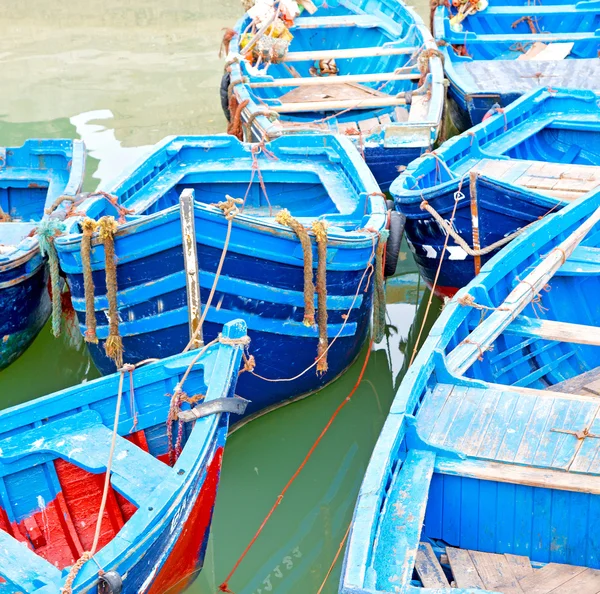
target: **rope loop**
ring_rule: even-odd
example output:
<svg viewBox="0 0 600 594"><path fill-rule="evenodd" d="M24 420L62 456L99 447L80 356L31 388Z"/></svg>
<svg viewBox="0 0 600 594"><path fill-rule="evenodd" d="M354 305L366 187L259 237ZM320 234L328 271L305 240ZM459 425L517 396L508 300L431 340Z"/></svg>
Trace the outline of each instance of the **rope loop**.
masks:
<svg viewBox="0 0 600 594"><path fill-rule="evenodd" d="M238 204L242 204L243 200L239 198L234 198L226 194L226 201L223 201L216 204L216 207L220 209L223 213L226 219L229 221L234 219L234 217L240 213L240 211L237 206Z"/></svg>

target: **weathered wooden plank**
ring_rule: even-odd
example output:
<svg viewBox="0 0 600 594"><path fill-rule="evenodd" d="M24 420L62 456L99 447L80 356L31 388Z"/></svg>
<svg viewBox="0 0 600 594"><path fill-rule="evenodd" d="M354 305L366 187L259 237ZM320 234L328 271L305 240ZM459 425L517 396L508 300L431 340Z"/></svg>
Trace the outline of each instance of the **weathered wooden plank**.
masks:
<svg viewBox="0 0 600 594"><path fill-rule="evenodd" d="M427 503L427 497L433 473L435 455L432 451L410 450L390 491L391 495L387 500L377 546L377 553L388 561L378 573L378 586L384 590L392 590L396 582L409 583L414 569Z"/></svg>
<svg viewBox="0 0 600 594"><path fill-rule="evenodd" d="M383 114L379 116L379 120L382 125L387 125L393 123L389 114Z"/></svg>
<svg viewBox="0 0 600 594"><path fill-rule="evenodd" d="M282 78L266 81L260 81L249 83L249 87L253 88L290 87L296 87L305 86L314 87L341 84L352 82L356 83L405 80L417 80L422 76L418 73L397 74L394 72L384 72L380 73L375 73L348 75L341 75L322 77Z"/></svg>
<svg viewBox="0 0 600 594"><path fill-rule="evenodd" d="M403 98L390 96L386 98L380 97L357 99L329 100L315 100L311 98L305 101L293 102L286 102L282 105L278 105L270 106L270 109L278 113L298 113L312 111L333 111L349 109L370 109L376 107L389 107L397 105L405 105L407 101Z"/></svg>
<svg viewBox="0 0 600 594"><path fill-rule="evenodd" d="M374 117L372 118L368 118L363 120L359 120L358 123L359 128L362 133L367 134L380 125L378 118Z"/></svg>
<svg viewBox="0 0 600 594"><path fill-rule="evenodd" d="M433 390L426 395L418 416L418 427L420 435L425 439L428 439L439 416L444 408L446 401L450 398L455 386L448 384L437 384Z"/></svg>
<svg viewBox="0 0 600 594"><path fill-rule="evenodd" d="M336 81L332 83L327 83L321 82L325 79L316 78L317 84L310 87L298 87L280 96L279 99L282 103L309 102L313 102L351 100L360 100L373 97L372 89L358 85L352 85L348 83L339 83ZM386 94L375 91L380 98L390 98ZM289 79L292 81L298 80L296 79ZM332 77L333 80L338 77Z"/></svg>
<svg viewBox="0 0 600 594"><path fill-rule="evenodd" d="M505 333L514 335L535 337L550 341L555 341L596 346L600 346L600 333L597 327L593 326L539 319L535 319L525 316L518 316L507 328Z"/></svg>
<svg viewBox="0 0 600 594"><path fill-rule="evenodd" d="M530 60L534 58L548 46L540 41L535 41L532 45L526 52L518 57L517 60L525 61L526 60Z"/></svg>
<svg viewBox="0 0 600 594"><path fill-rule="evenodd" d="M450 585L442 568L430 544L421 542L417 554L415 568L420 579L425 588L449 588Z"/></svg>
<svg viewBox="0 0 600 594"><path fill-rule="evenodd" d="M600 494L600 476L583 474L576 472L569 472L544 468L538 468L497 462L468 459L462 461L449 459L437 456L435 467L435 472L443 474L455 475L500 482L563 490L596 494Z"/></svg>
<svg viewBox="0 0 600 594"><path fill-rule="evenodd" d="M408 121L409 115L409 113L407 109L402 107L395 107L394 111L395 119L396 123L400 123Z"/></svg>
<svg viewBox="0 0 600 594"><path fill-rule="evenodd" d="M562 392L574 394L582 393L600 395L600 366L591 370L563 381L551 386L551 389L556 392ZM600 337L596 337L597 342L600 344ZM596 329L596 333L598 334L598 329Z"/></svg>
<svg viewBox="0 0 600 594"><path fill-rule="evenodd" d="M427 121L429 113L430 100L427 95L413 95L412 101L410 106L409 113L408 122L418 122Z"/></svg>
<svg viewBox="0 0 600 594"><path fill-rule="evenodd" d="M469 551L450 547L446 547L447 554L457 588L479 588L484 589L485 587L483 582L479 575L471 557Z"/></svg>
<svg viewBox="0 0 600 594"><path fill-rule="evenodd" d="M504 555L511 568L512 572L516 579L519 580L528 576L534 571L531 565L531 561L528 557L520 555L508 554Z"/></svg>
<svg viewBox="0 0 600 594"><path fill-rule="evenodd" d="M588 568L563 584L552 590L550 594L598 594L600 591L600 571Z"/></svg>
<svg viewBox="0 0 600 594"><path fill-rule="evenodd" d="M470 550L469 553L480 578L483 582L485 587L490 590L498 590L506 594L522 594L523 591L513 573L510 565L504 556L500 554L488 553Z"/></svg>
<svg viewBox="0 0 600 594"><path fill-rule="evenodd" d="M551 43L544 48L535 57L536 60L543 60L550 61L563 60L569 55L573 48L575 42L567 42L565 43Z"/></svg>
<svg viewBox="0 0 600 594"><path fill-rule="evenodd" d="M520 580L519 583L524 592L528 594L548 594L584 571L588 568L554 563L549 563L532 574Z"/></svg>

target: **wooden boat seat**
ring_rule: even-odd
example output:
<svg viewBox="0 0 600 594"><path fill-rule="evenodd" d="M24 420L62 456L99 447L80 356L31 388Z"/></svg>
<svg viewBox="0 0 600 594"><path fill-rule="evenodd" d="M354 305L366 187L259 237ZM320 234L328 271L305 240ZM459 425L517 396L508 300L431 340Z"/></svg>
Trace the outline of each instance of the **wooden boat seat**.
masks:
<svg viewBox="0 0 600 594"><path fill-rule="evenodd" d="M450 584L440 561L450 568L454 588L474 588L507 594L597 594L600 590L600 571L585 567L554 563L549 563L535 569L527 556L491 553L446 546L446 553L439 560L429 543L420 543L415 568L424 587L429 588L449 588Z"/></svg>
<svg viewBox="0 0 600 594"><path fill-rule="evenodd" d="M0 529L0 566L8 581L18 584L25 592L37 592L45 584L59 585L62 580L62 575L60 570L45 559L33 552L24 542L20 542L12 536Z"/></svg>
<svg viewBox="0 0 600 594"><path fill-rule="evenodd" d="M354 14L352 15L324 16L300 17L295 20L291 30L306 29L340 28L344 27L371 28L379 28L385 30L393 37L398 37L401 33L401 28L390 19L384 20L377 16L366 14Z"/></svg>
<svg viewBox="0 0 600 594"><path fill-rule="evenodd" d="M493 475L497 480L508 481L514 480L540 482L546 485L569 485L570 490L578 490L575 485L580 480L597 493L600 487L600 398L591 394L575 394L499 385L485 388L439 384L433 392L427 394L418 415L417 425L420 436L431 445L460 452L473 459L457 461L437 459L436 468L440 463L463 473Z"/></svg>
<svg viewBox="0 0 600 594"><path fill-rule="evenodd" d="M570 201L579 197L600 187L600 166L591 166L531 161L483 159L473 170L477 173L529 189L534 190L546 196Z"/></svg>
<svg viewBox="0 0 600 594"><path fill-rule="evenodd" d="M489 93L491 90L498 93L522 93L545 86L588 89L600 91L600 61L596 58L585 59L551 61L535 60L477 60L456 62L454 66L459 76L465 77L474 92ZM522 35L518 41L523 41Z"/></svg>
<svg viewBox="0 0 600 594"><path fill-rule="evenodd" d="M309 87L298 87L280 96L279 100L284 104L288 103L332 101L352 100L356 101L373 97L390 97L387 94L357 83L345 82L347 83L333 84L325 82L319 85L313 85Z"/></svg>
<svg viewBox="0 0 600 594"><path fill-rule="evenodd" d="M106 471L113 432L104 425L98 412L87 410L9 437L0 442L0 462L4 465L16 462L27 456L49 454L66 460L89 472L97 474ZM137 506L153 493L158 485L168 477L172 471L168 466L124 438L117 436L112 465L112 485L120 493Z"/></svg>

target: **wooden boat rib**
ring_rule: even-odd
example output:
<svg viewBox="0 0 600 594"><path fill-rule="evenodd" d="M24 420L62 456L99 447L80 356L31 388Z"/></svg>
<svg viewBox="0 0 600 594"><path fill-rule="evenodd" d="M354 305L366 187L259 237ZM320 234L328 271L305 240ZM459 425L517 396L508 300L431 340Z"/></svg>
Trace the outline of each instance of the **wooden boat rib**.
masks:
<svg viewBox="0 0 600 594"><path fill-rule="evenodd" d="M0 579L3 591L28 593L57 592L64 586L70 568L93 544L113 432L120 381L124 384L108 496L96 554L82 566L75 578L72 592L101 591L115 593L178 592L185 588L201 568L214 505L228 423L227 410L233 410L234 390L246 338L245 324L240 320L227 324L223 331L226 343L209 346L204 353L191 352L146 365L131 372L131 385L117 374L77 386L0 412ZM196 423L182 425L182 451L171 468L167 434L172 395L189 368L190 372L182 386L187 393L205 395L197 409ZM207 407L213 407L213 414L202 416ZM190 404L181 404L183 410L190 410Z"/></svg>
<svg viewBox="0 0 600 594"><path fill-rule="evenodd" d="M446 142L433 155L427 155L411 164L390 187L397 207L407 218L406 235L423 278L432 286L443 255L436 291L442 296L451 296L474 277L479 267L493 256L496 249L477 257L450 238L445 251L446 235L432 211L421 208L423 201L445 220L449 220L456 205L453 228L461 239L473 249L486 249L542 217L563 207L571 201L596 189L600 178L600 154L595 147L600 131L600 95L589 91L571 91L555 89L540 89L523 97L473 129Z"/></svg>
<svg viewBox="0 0 600 594"><path fill-rule="evenodd" d="M77 140L28 140L22 147L0 148L0 206L2 217L0 224L0 328L0 369L4 368L21 355L37 335L48 319L51 307L48 291L48 275L44 259L40 253L36 229L42 219L47 218L44 213L61 195L74 196L80 191L84 176L85 150L83 143Z"/></svg>
<svg viewBox="0 0 600 594"><path fill-rule="evenodd" d="M154 356L158 348L163 356L182 351L190 339L190 323L182 242L180 196L186 190L194 191L193 212L199 268L200 301L204 307L215 282L217 287L203 327L204 341L215 339L222 324L241 316L247 322L258 366L257 375L248 373L240 378L239 394L251 401L246 414L256 415L319 389L342 373L358 355L369 332L373 290L372 282L367 289L365 270L370 269L381 230L385 229L387 218L385 202L370 172L349 140L331 135L296 135L279 139L263 148L244 144L231 136L167 138L150 155L103 189L117 196L119 204L130 211L116 234L118 305L125 360L132 363ZM304 250L295 232L275 219L284 208L309 231L315 220L327 224L327 324L323 329L330 343L327 373L317 374L315 368L319 338L318 325L304 324L305 304ZM81 250L81 218L70 218L66 233L56 241L61 266L66 275L82 333L86 332L86 307ZM107 374L115 365L105 354L104 345L109 333L104 251L97 234L92 241L91 265L95 289L94 303L100 344L88 346L98 368ZM223 267L216 277L229 222L218 205L227 195L246 200L241 212L235 215ZM113 206L101 196L84 201L77 210L96 220L106 215L118 215ZM311 230L309 240L315 249L316 238ZM319 259L315 254L312 268L317 269Z"/></svg>
<svg viewBox="0 0 600 594"><path fill-rule="evenodd" d="M367 2L360 0L317 2L318 9L314 16L297 18L290 30L294 38L281 63L255 68L239 57L240 47L239 36L250 23L249 18L242 19L236 26L237 36L232 41L229 65L224 81L222 102L229 118L229 93L233 93L238 104L248 101L240 116L247 125L246 133L256 140L276 138L283 135L324 130L346 134L358 145L381 187L385 190L397 174L397 167L406 164L433 145L438 135L444 102L443 73L436 46L419 17L403 4L386 0ZM337 76L314 76L314 66L321 60L335 60ZM425 50L427 55L419 62L418 55ZM427 65L422 73L419 63Z"/></svg>
<svg viewBox="0 0 600 594"><path fill-rule="evenodd" d="M449 80L450 115L458 129L464 130L480 122L495 103L505 108L520 95L544 85L560 88L600 90L596 83L599 66L597 56L599 39L597 35L600 27L600 11L596 2L563 3L557 2L519 6L512 2L493 0L488 7L468 16L458 24L445 6L437 7L433 19L434 37L445 44L440 49L443 55L446 74Z"/></svg>
<svg viewBox="0 0 600 594"><path fill-rule="evenodd" d="M401 385L370 462L356 506L340 588L344 594L367 592L417 592L425 588L436 588L436 592L494 591L503 593L600 592L600 563L596 554L594 526L600 509L600 399L600 312L594 303L600 268L600 192L596 191L531 227L483 267L481 274L447 305ZM585 253L587 266L580 266Z"/></svg>

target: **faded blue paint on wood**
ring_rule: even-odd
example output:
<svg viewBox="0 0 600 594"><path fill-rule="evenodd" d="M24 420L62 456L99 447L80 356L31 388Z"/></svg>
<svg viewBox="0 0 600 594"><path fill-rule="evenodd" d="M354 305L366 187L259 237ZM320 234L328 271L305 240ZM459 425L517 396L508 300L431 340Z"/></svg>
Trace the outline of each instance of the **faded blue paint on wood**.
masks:
<svg viewBox="0 0 600 594"><path fill-rule="evenodd" d="M598 30L600 26L600 12L597 2L584 2L555 1L541 5L520 5L512 0L491 3L485 10L469 16L458 26L451 27L449 8L440 5L435 11L432 21L434 37L446 43L439 49L444 57L444 66L449 85L450 113L455 124L461 131L479 123L494 104L505 108L521 95L542 85L557 88L600 90L596 77L597 69ZM571 42L575 45L564 60L519 59L536 41L547 44ZM466 53L458 51L465 47Z"/></svg>
<svg viewBox="0 0 600 594"><path fill-rule="evenodd" d="M365 108L358 105L356 109L281 114L277 120L269 116L269 107L283 104L279 98L295 87L251 88L249 84L294 78L284 64L269 63L268 68L251 68L246 61L235 61L240 51L239 35L246 30L250 20L246 16L237 23L230 47L232 62L225 76L227 81L239 81L232 89L238 102L249 101L242 113L242 121L250 125L252 138L259 140L300 132L319 133L325 130L342 133L349 126L358 132L365 124L370 124L362 133L349 136L361 150L366 161L382 189L386 190L397 175L398 170L434 146L440 128L445 94L442 62L435 51L428 58L428 73L419 91L430 95L425 114L406 122L406 110L400 107L399 116L394 106ZM290 52L382 47L415 48L411 53L393 56L341 58L335 60L340 76L394 72L398 69L420 75L417 59L410 55L422 49L437 50L432 36L416 12L403 3L389 0L316 0L317 12L311 17L300 17L291 29L294 38L289 47ZM360 83L364 87L394 96L401 92L417 92L420 80L381 81ZM301 76L309 77L313 62L306 60L291 64Z"/></svg>
<svg viewBox="0 0 600 594"><path fill-rule="evenodd" d="M228 222L216 205L228 195L246 199L243 211L234 218L227 255L203 329L205 342L215 338L222 324L240 316L246 321L251 339L250 352L256 356L258 374L276 380L295 377L314 363L317 354L318 328L304 326L304 284L302 247L294 232L274 221L277 213L285 207L308 229L316 219L328 223L327 272L328 336L332 344L328 354L329 370L320 377L313 368L291 381L267 382L247 372L240 377L239 394L252 401L247 410L248 416L317 390L341 374L356 358L368 334L372 307L372 283L367 287L365 271L371 264L379 233L386 225L386 207L375 180L349 140L321 134L280 138L261 150L229 136L167 138L151 154L102 190L115 194L124 207L132 210L116 235L118 302L125 361L132 362L181 352L189 340L188 317L179 205L179 194L188 187L195 191L195 223L202 303L206 305L223 249ZM70 219L68 231L56 243L62 268L66 274L83 333L85 329L85 305L81 255L80 219ZM94 362L103 374L115 369L104 353L104 340L108 334L104 249L94 237L92 260L99 345L89 345ZM84 201L77 210L95 219L117 212L102 196ZM318 262L315 239L311 232L315 268ZM264 181L265 193L255 172L257 166Z"/></svg>
<svg viewBox="0 0 600 594"><path fill-rule="evenodd" d="M531 304L493 340L493 350L481 350L481 357L462 372L451 373L454 349L464 349L477 329L506 314L464 305L470 299L498 310L514 287L600 207L600 190L576 201L529 228L483 267L481 274L447 304L401 384L368 466L357 502L341 577L341 594L411 593L423 592L410 552L398 546L397 519L388 512L402 494L401 486L412 476L406 461L427 452L434 454L433 473L427 492L415 490L407 505L416 512L405 519L401 534L418 534L418 540L430 542L439 558L448 545L488 553L525 555L538 566L551 562L599 568L597 524L600 512L600 440L593 436L600 435L600 400L588 392L568 394L552 390L554 385L600 366L600 305L596 297L600 287L598 274L569 274L573 263L569 256L541 294L541 306ZM600 230L599 223L584 238L579 248L600 262ZM526 389L519 386L525 373L534 378ZM411 566L401 574L393 570L405 561ZM549 365L553 359L562 359L558 366ZM522 318L536 320L529 325ZM447 590L464 594L467 590Z"/></svg>
<svg viewBox="0 0 600 594"><path fill-rule="evenodd" d="M420 272L427 284L432 286L443 252L443 258L438 283L438 293L449 297L475 276L475 261L451 237L444 253L445 232L429 212L421 209L421 203L426 200L444 219L449 220L455 207L454 229L469 246L474 246L472 202L477 204L480 247L485 248L544 216L569 204L567 199L544 194L518 184L517 180L534 162L600 166L600 155L593 148L600 140L600 94L589 91L571 91L538 89L472 129L447 141L433 155L426 155L415 161L395 180L390 189L397 207L407 218L405 233ZM470 170L485 163L502 166L509 159L510 165L505 173L493 177L480 174L476 181L476 196L471 196ZM581 261L585 248L579 248L580 258L572 260L571 271L585 273ZM597 261L596 254L590 254L588 267ZM480 258L483 265L497 250Z"/></svg>
<svg viewBox="0 0 600 594"><path fill-rule="evenodd" d="M20 147L0 147L0 208L11 220L0 222L0 369L6 367L23 353L45 324L50 314L50 302L47 285L48 278L45 261L40 254L38 242L35 232L36 226L45 216L44 212L60 195L73 196L79 192L83 181L85 158L84 144L78 140L44 140L30 139Z"/></svg>
<svg viewBox="0 0 600 594"><path fill-rule="evenodd" d="M198 351L192 351L138 368L133 373L134 392L130 394L129 381L125 381L111 476L111 485L139 508L113 539L96 553L95 559L85 563L74 584L74 592L97 592L99 566L105 571L116 571L122 576L124 593L147 591L153 579L169 561L174 546L184 529L194 531L188 521L198 495L202 492L209 466L219 463L228 428L228 414L217 414L197 420L193 427L186 426L183 450L173 468L153 457L166 455L166 424L170 403L168 396L182 379ZM120 376L116 373L0 412L0 505L11 523L18 522L46 509L61 491L53 462L59 458L102 477L107 464ZM0 575L4 592L58 592L64 583L69 567L61 571L6 531L0 530ZM188 393L205 393L205 402L233 396L243 349L243 345L217 344L207 349L192 367L184 385ZM152 430L161 434L161 445L150 454L123 438L139 431L146 431L149 438ZM246 325L238 319L224 326L223 336L234 341L246 337ZM199 571L202 566L208 530L207 526L201 549L186 551ZM209 499L206 514L210 517L214 500ZM46 534L48 542L54 536Z"/></svg>

